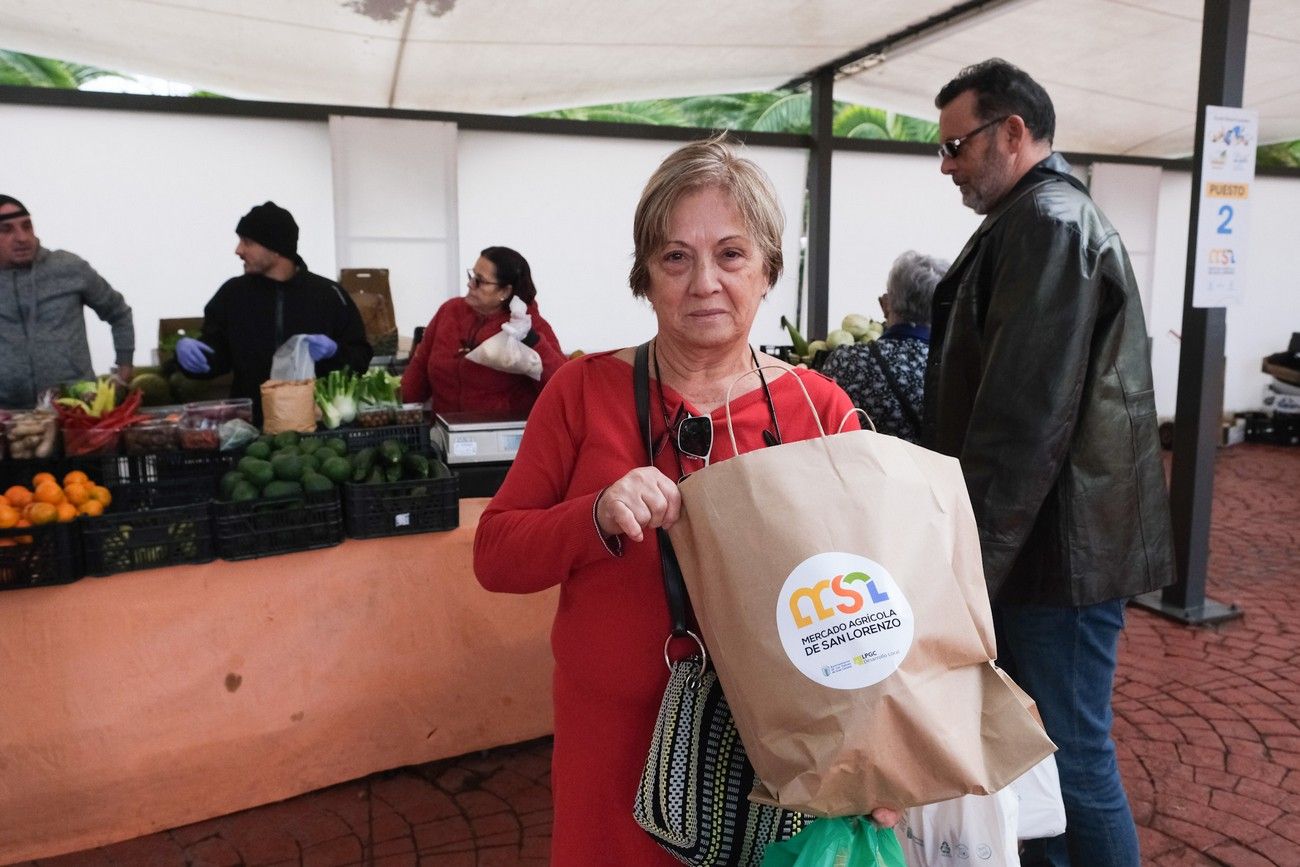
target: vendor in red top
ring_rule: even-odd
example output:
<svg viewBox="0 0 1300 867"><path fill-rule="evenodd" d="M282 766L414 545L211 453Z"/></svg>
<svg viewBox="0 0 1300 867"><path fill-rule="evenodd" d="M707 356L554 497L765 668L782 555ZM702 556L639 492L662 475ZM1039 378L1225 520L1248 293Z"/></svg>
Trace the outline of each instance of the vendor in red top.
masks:
<svg viewBox="0 0 1300 867"><path fill-rule="evenodd" d="M526 593L561 587L552 634L554 715L552 867L665 867L679 863L634 822L632 809L668 676L664 655L669 619L656 532L677 520L681 503L677 482L684 475L733 456L723 400L734 381L730 406L739 452L816 436L818 423L834 431L853 406L845 392L822 375L753 351L748 338L757 313L782 271L783 213L768 177L720 138L686 145L665 160L644 189L634 220L635 253L629 282L635 296L649 300L659 326L650 346L650 413L655 459L649 467L633 394L633 348L587 355L562 367L535 406L512 469L480 520L475 540L474 568L481 585L492 591ZM897 814L877 809L875 819L892 825ZM758 365L780 367L739 379ZM806 386L817 412L811 412L799 382Z"/></svg>
<svg viewBox="0 0 1300 867"><path fill-rule="evenodd" d="M407 402L421 402L430 398L433 412L477 411L528 414L543 386L566 360L551 326L539 315L530 267L522 255L508 247L495 246L484 249L468 276L467 295L444 302L430 322L402 378L402 399ZM511 322L510 301L517 297L527 305L526 320L531 320L522 342L536 352L542 362L539 381L524 374L502 372L466 358L467 354Z"/></svg>

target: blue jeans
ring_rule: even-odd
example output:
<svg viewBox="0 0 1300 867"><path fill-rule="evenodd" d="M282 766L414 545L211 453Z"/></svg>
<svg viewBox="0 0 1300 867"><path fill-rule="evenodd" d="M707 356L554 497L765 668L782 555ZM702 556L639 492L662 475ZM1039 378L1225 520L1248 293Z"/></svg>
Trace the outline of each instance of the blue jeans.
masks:
<svg viewBox="0 0 1300 867"><path fill-rule="evenodd" d="M1056 754L1067 820L1067 832L1060 837L1027 843L1023 863L1081 867L1139 867L1139 849L1135 825L1118 769L1114 743L1110 736L1112 717L1111 702L1119 636L1124 626L1125 598L1082 607L998 606L995 615L1000 664L1035 700L1048 734L1059 748Z"/></svg>

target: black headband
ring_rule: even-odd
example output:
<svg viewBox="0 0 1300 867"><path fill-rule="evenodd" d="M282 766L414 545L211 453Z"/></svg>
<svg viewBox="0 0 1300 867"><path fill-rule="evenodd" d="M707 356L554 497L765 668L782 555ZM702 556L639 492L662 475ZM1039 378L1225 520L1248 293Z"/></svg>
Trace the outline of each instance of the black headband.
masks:
<svg viewBox="0 0 1300 867"><path fill-rule="evenodd" d="M0 222L31 215L21 202L8 195L0 195L0 206L7 205L15 205L19 210L10 213L0 214Z"/></svg>

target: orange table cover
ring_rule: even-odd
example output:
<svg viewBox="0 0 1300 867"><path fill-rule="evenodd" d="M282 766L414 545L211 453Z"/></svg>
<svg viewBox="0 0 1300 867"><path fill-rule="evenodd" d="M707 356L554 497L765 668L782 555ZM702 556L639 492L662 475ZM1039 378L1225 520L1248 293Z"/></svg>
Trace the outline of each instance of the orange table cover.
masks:
<svg viewBox="0 0 1300 867"><path fill-rule="evenodd" d="M464 500L458 530L366 541L350 540L339 547L235 563L219 562L84 579L72 585L0 593L0 863L32 859L109 843L274 801L383 770L542 736L552 731L550 628L558 591L526 596L489 594L477 585L470 568L473 533L487 500Z"/></svg>

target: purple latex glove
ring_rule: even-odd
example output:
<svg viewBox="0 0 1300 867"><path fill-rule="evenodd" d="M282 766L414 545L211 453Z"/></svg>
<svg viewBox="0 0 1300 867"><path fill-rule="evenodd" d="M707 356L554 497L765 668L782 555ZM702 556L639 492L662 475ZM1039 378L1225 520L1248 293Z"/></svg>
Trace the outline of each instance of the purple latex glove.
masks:
<svg viewBox="0 0 1300 867"><path fill-rule="evenodd" d="M311 359L315 362L332 357L337 352L337 345L335 341L323 334L311 334L306 336L306 341L308 345Z"/></svg>
<svg viewBox="0 0 1300 867"><path fill-rule="evenodd" d="M185 337L178 340L175 349L177 359L182 369L190 373L207 373L210 369L206 354L210 354L215 351L209 345L193 338Z"/></svg>

